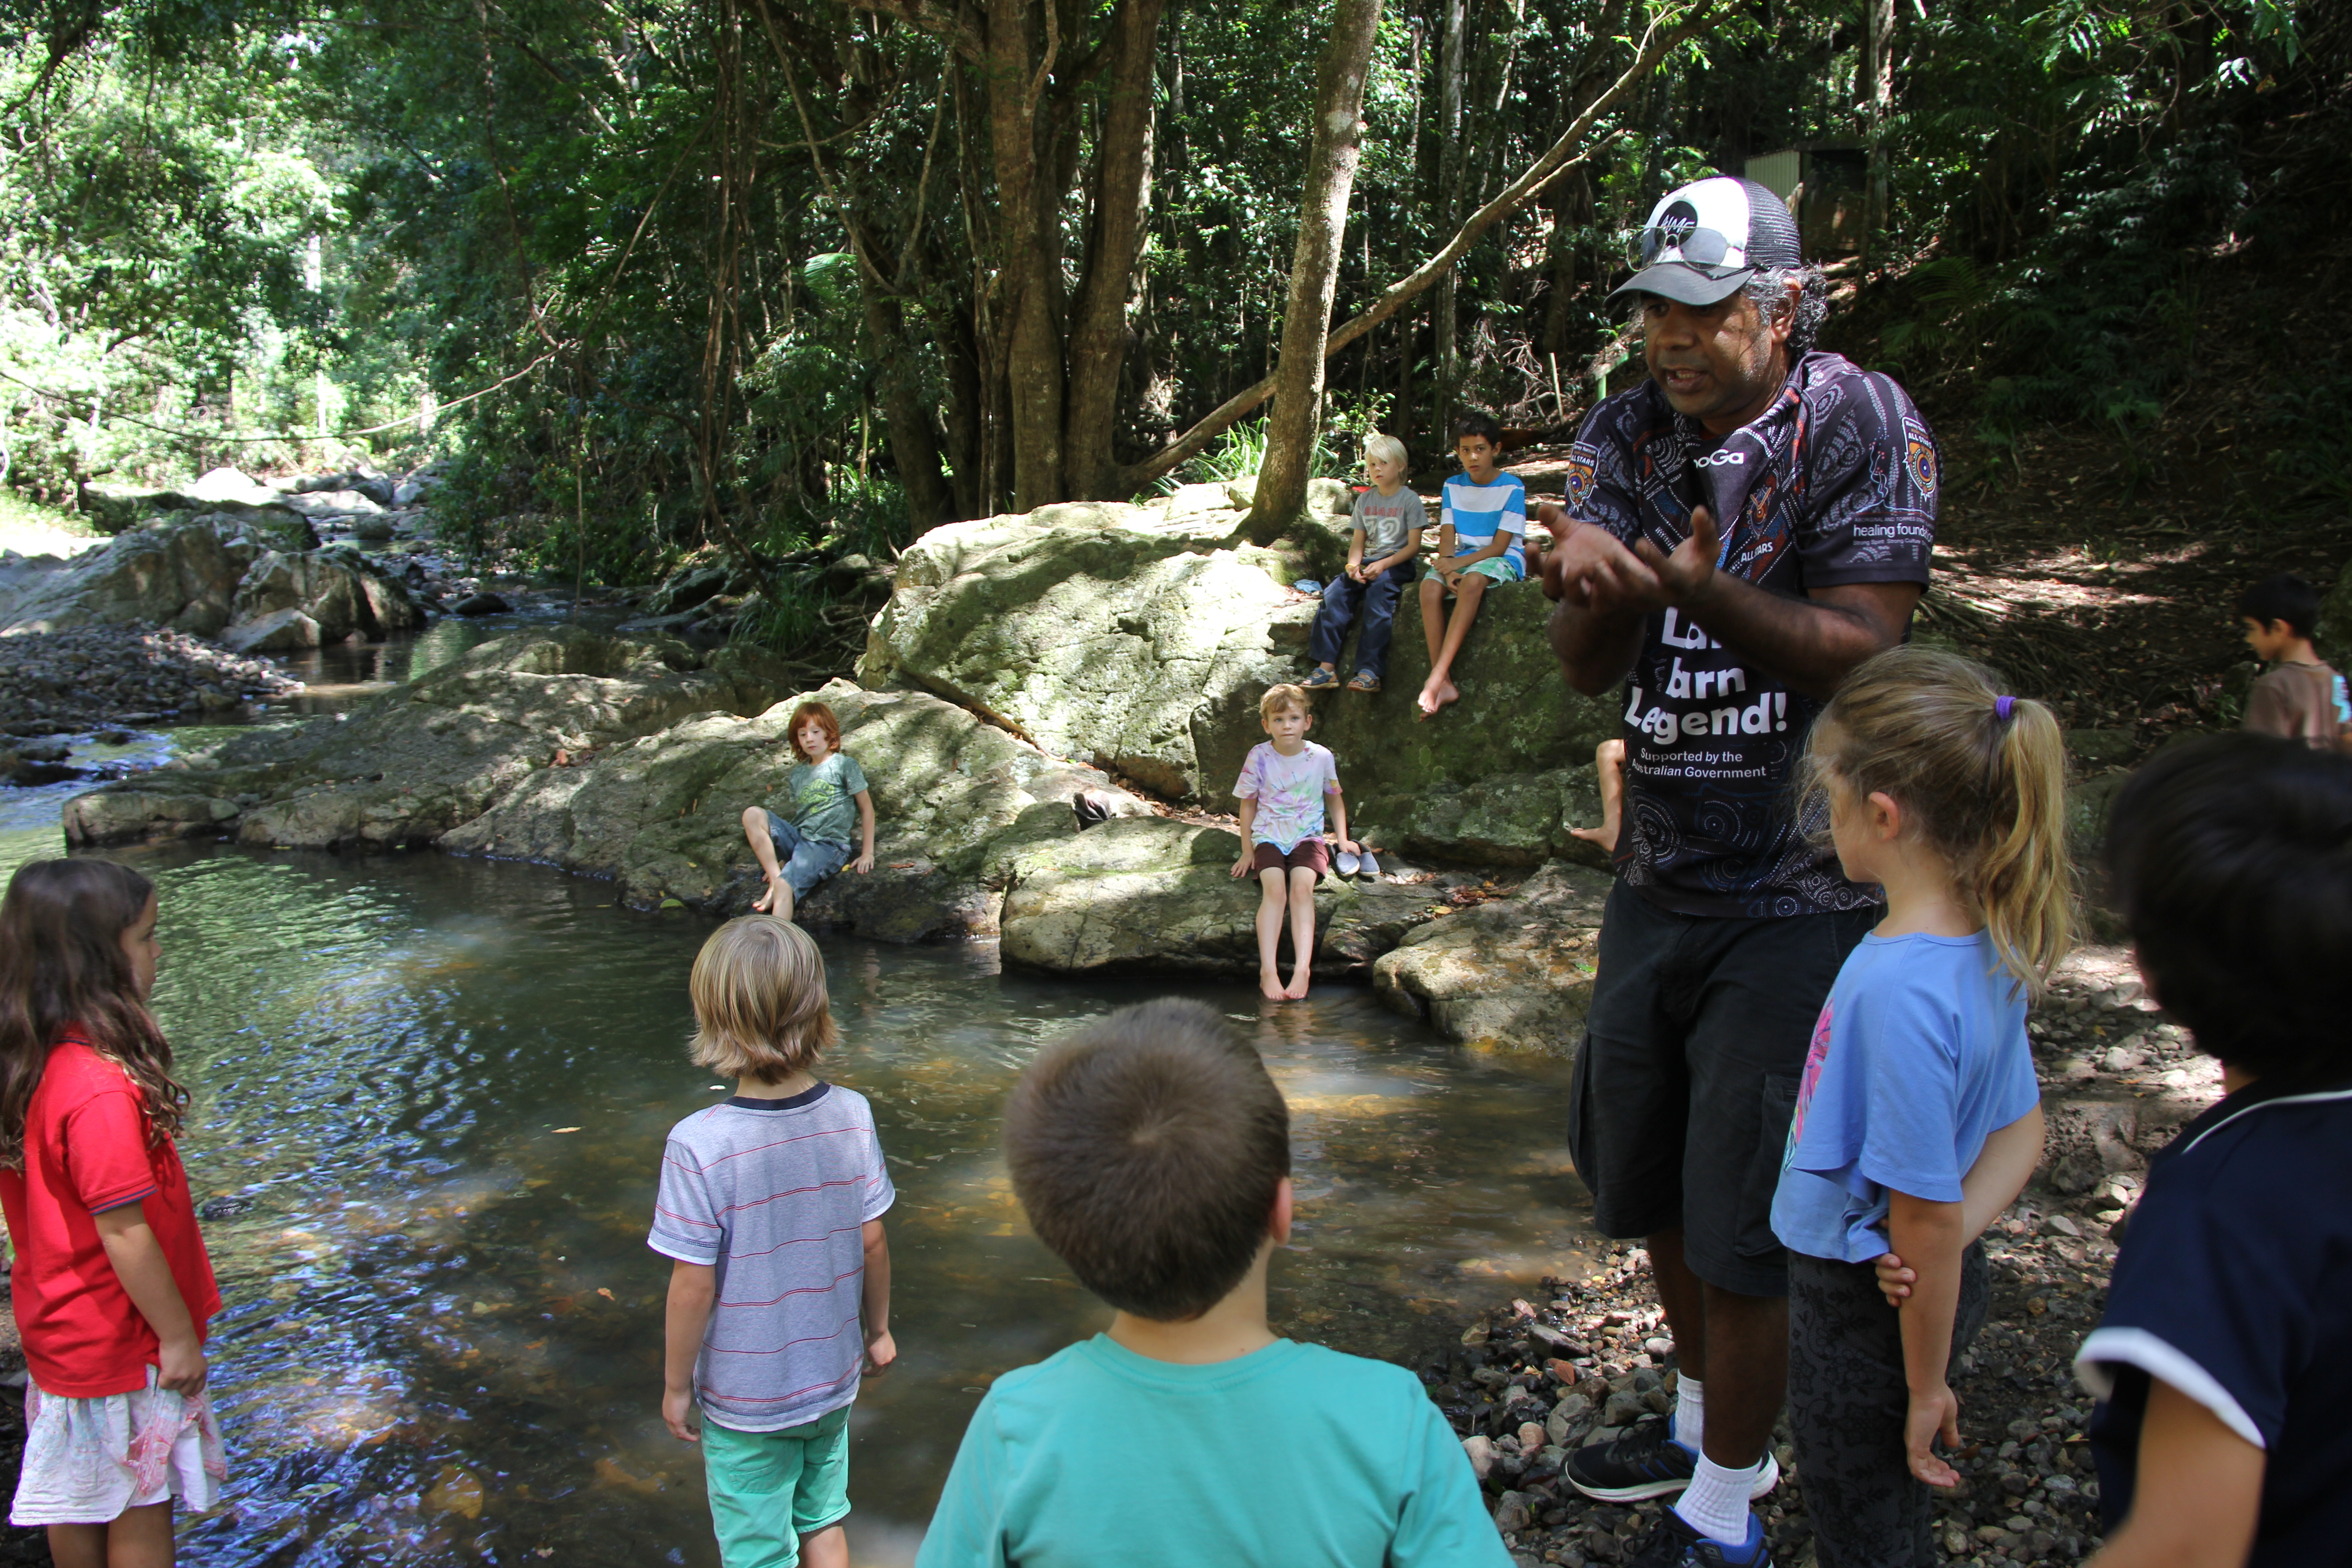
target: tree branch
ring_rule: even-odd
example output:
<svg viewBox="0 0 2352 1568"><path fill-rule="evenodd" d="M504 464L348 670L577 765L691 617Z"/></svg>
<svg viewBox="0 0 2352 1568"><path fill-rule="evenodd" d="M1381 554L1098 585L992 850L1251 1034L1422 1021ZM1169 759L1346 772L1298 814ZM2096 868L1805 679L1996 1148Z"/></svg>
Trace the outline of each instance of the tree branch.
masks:
<svg viewBox="0 0 2352 1568"><path fill-rule="evenodd" d="M1332 331L1324 347L1327 360L1391 317L1408 302L1438 282L1489 227L1523 207L1556 180L1592 156L1593 147L1571 152L1594 125L1705 20L1717 0L1696 0L1671 27L1663 22L1651 25L1636 60L1574 120L1559 140L1505 189L1465 221L1446 246L1405 278L1389 286L1371 306ZM1270 374L1234 395L1148 459L1121 469L1117 478L1121 493L1133 494L1203 450L1210 441L1272 395L1277 377Z"/></svg>
<svg viewBox="0 0 2352 1568"><path fill-rule="evenodd" d="M985 35L966 17L928 0L840 0L850 8L866 10L899 20L910 26L947 39L960 55L978 61L985 53Z"/></svg>

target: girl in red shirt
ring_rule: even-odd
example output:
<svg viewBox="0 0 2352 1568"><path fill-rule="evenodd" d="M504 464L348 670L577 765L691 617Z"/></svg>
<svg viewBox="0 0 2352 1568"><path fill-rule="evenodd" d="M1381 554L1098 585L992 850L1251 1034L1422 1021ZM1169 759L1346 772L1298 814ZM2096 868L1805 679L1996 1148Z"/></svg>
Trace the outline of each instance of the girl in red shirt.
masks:
<svg viewBox="0 0 2352 1568"><path fill-rule="evenodd" d="M157 962L155 889L136 871L100 859L56 859L22 866L0 902L0 1204L15 1249L12 1291L30 1376L24 1463L10 1518L18 1526L44 1525L58 1568L167 1568L173 1559L173 1498L200 1509L216 1503L226 1466L205 1388L205 1325L221 1304L174 1143L188 1094L171 1076L172 1053L147 1006Z"/></svg>

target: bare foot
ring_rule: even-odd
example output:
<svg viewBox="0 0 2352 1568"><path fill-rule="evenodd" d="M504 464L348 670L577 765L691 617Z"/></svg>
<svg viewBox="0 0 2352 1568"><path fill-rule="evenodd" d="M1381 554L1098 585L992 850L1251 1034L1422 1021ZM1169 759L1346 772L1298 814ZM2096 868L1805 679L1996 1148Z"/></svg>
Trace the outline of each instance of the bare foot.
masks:
<svg viewBox="0 0 2352 1568"><path fill-rule="evenodd" d="M1449 679L1438 679L1426 684L1419 695L1417 701L1423 721L1434 716L1443 707L1459 700L1460 692Z"/></svg>
<svg viewBox="0 0 2352 1568"><path fill-rule="evenodd" d="M756 900L751 907L754 912L769 912L775 907L781 889L781 879L769 879L765 891Z"/></svg>
<svg viewBox="0 0 2352 1568"><path fill-rule="evenodd" d="M1285 999L1304 999L1308 994L1310 974L1305 964L1295 968L1291 982L1283 994Z"/></svg>
<svg viewBox="0 0 2352 1568"><path fill-rule="evenodd" d="M1262 970L1260 983L1262 994L1268 1000L1287 1000L1288 994L1284 989L1277 972L1271 970Z"/></svg>

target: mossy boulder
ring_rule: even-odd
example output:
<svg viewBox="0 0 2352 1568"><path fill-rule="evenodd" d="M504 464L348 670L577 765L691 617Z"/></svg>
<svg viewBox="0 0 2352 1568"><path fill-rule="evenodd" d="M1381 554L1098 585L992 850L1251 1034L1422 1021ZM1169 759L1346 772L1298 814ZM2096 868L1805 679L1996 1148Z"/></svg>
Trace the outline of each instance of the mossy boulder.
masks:
<svg viewBox="0 0 2352 1568"><path fill-rule="evenodd" d="M1320 605L1286 591L1326 539L1261 551L1240 542L1244 513L1201 486L1148 506L1089 502L943 527L924 535L901 556L893 598L874 622L858 675L864 686L918 686L992 715L1047 750L1114 770L1160 795L1224 807L1246 752L1263 737L1256 704L1267 686L1307 675L1306 640ZM1334 749L1356 822L1380 844L1443 858L1525 863L1588 853L1565 829L1598 818L1590 772L1594 745L1616 731L1612 704L1578 696L1562 679L1544 633L1551 607L1533 582L1492 590L1454 671L1463 700L1424 721L1412 700L1429 670L1418 598L1410 595L1399 613L1384 691L1372 695L1331 690L1318 698L1315 738ZM1340 520L1333 510L1293 533L1330 534Z"/></svg>

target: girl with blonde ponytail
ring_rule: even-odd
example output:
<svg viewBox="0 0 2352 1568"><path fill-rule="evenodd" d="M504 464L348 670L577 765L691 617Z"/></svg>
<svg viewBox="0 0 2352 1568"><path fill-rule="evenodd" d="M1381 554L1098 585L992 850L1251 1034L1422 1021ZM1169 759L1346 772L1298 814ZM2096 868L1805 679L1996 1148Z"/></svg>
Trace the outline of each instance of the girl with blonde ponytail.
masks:
<svg viewBox="0 0 2352 1568"><path fill-rule="evenodd" d="M1790 1415L1822 1568L1889 1568L1941 1562L1930 1542L1931 1488L1950 1489L1958 1476L1935 1451L1960 1441L1948 1371L1982 1325L1990 1298L1986 1263L1977 1237L2020 1193L2041 1155L2043 1119L2023 1017L2068 944L2072 889L2064 843L2064 752L2057 722L2043 704L2003 693L1982 667L1937 650L1902 647L1859 666L1814 725L1803 773L1811 819L1822 820L1847 877L1885 889L1886 918L1847 958L1820 1017L1802 1077L1771 1218L1790 1253Z"/></svg>

